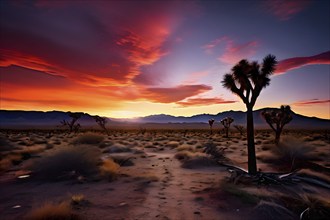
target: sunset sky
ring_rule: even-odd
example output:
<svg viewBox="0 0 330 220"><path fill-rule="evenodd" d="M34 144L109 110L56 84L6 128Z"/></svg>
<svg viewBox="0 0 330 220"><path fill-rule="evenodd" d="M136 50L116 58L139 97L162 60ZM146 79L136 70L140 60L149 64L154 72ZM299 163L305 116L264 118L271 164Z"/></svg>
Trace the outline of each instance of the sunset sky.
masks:
<svg viewBox="0 0 330 220"><path fill-rule="evenodd" d="M229 72L232 66L243 58L260 61L268 54L274 54L279 62L276 72L271 78L270 86L263 90L254 109L266 107L278 107L283 104L290 105L296 113L330 119L330 1L326 0L309 1L299 0L225 1L178 1L174 0L160 1L87 1L1 0L0 5L0 68L1 94L0 109L81 111L104 116L119 118L135 117L153 114L165 114L189 116L204 113L216 113L228 110L245 110L245 106L238 97L223 88L220 82L224 74Z"/></svg>

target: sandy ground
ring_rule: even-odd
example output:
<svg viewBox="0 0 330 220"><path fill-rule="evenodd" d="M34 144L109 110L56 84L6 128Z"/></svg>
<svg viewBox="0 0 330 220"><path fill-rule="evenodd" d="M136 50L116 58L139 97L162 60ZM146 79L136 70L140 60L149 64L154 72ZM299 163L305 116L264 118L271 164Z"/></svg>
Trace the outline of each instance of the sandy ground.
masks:
<svg viewBox="0 0 330 220"><path fill-rule="evenodd" d="M212 164L196 165L189 169L181 167L182 162L175 158L176 154L187 151L202 155L203 147L206 143L211 142L220 147L226 147L225 155L230 163L245 168L247 163L246 138L236 133L231 133L231 138L226 138L221 134L210 135L208 131L148 131L143 134L138 131L122 131L114 132L107 136L98 132L91 133L104 138L97 143L81 143L85 145L96 147L102 151L102 159L112 157L131 158L132 166L121 166L118 170L117 178L110 182L104 179L81 181L72 180L60 181L40 181L33 178L34 173L29 173L29 165L42 158L52 154L58 149L64 148L68 145L81 145L73 144L73 140L90 133L76 134L51 133L33 131L25 132L3 131L1 134L3 147L1 159L0 190L0 207L1 219L24 219L28 213L46 203L59 203L63 201L71 202L71 196L82 194L89 203L73 208L73 212L77 214L83 219L169 219L173 220L198 219L210 220L215 219L258 219L255 208L261 200L276 201L279 195L289 195L293 197L297 194L303 196L310 194L325 202L330 196L329 189L303 184L298 185L301 191L296 190L297 186L289 186L284 189L276 186L251 186L239 185L235 191L224 188L223 183L228 181L230 175L226 168ZM307 152L316 163L329 168L330 160L329 140L323 131L308 132L304 131L291 131L288 136L294 136L299 139L304 147L314 149ZM263 171L284 171L275 164L264 159L273 155L269 149L274 135L269 131L258 131L256 135L256 147L258 159L258 167ZM13 165L8 165L5 160L14 156L12 152L19 149L36 149L31 153L33 157ZM322 173L316 173L312 169L313 174L330 179L329 175ZM292 210L295 220L298 216L300 209ZM26 173L32 176L22 179L17 178ZM125 149L119 152L112 149ZM257 203L252 198L258 198Z"/></svg>

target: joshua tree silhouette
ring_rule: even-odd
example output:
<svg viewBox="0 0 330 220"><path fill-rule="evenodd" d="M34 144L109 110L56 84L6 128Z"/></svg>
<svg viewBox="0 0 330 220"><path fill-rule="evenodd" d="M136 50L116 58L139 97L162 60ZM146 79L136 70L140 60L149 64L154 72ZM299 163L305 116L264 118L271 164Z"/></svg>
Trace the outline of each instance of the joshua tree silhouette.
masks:
<svg viewBox="0 0 330 220"><path fill-rule="evenodd" d="M227 117L225 118L220 121L221 123L224 127L226 133L226 137L228 138L229 130L231 123L234 122L234 119L230 117Z"/></svg>
<svg viewBox="0 0 330 220"><path fill-rule="evenodd" d="M208 120L208 121L210 128L210 133L212 136L213 131L213 129L212 131L213 125L215 120L213 119L212 119Z"/></svg>
<svg viewBox="0 0 330 220"><path fill-rule="evenodd" d="M256 62L250 62L244 59L239 62L232 68L230 73L224 75L222 82L223 86L239 96L245 104L247 109L247 136L248 158L248 170L250 174L257 174L257 168L255 151L254 134L253 109L257 99L260 94L261 90L269 85L270 81L269 77L274 71L277 64L276 57L272 55L267 55L263 60L261 66Z"/></svg>
<svg viewBox="0 0 330 220"><path fill-rule="evenodd" d="M262 113L262 115L266 121L275 133L275 144L278 145L279 143L281 134L284 127L287 124L292 120L291 110L290 106L286 105L286 106L283 105L279 108L281 109L271 110L264 110Z"/></svg>
<svg viewBox="0 0 330 220"><path fill-rule="evenodd" d="M63 120L60 122L62 126L66 126L68 127L70 132L78 132L79 128L81 127L79 123L77 123L78 119L80 119L83 115L83 113L79 113L79 112L76 113L72 112L68 112L68 114L71 119L71 121L70 122L65 120Z"/></svg>
<svg viewBox="0 0 330 220"><path fill-rule="evenodd" d="M95 116L93 116L93 118L98 125L105 131L108 136L109 134L109 133L105 125L106 125L107 121L107 119L103 117L101 117L97 115Z"/></svg>
<svg viewBox="0 0 330 220"><path fill-rule="evenodd" d="M239 131L240 135L243 135L245 129L244 126L240 125L234 125L235 128Z"/></svg>

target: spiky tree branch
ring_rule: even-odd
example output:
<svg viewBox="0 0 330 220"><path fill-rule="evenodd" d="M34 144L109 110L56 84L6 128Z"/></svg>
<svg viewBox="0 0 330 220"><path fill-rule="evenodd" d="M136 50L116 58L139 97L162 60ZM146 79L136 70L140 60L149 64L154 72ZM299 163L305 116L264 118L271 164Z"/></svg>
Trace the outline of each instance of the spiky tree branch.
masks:
<svg viewBox="0 0 330 220"><path fill-rule="evenodd" d="M228 138L229 130L231 123L234 122L234 119L230 117L227 117L225 118L220 121L221 123L224 127L226 133L226 137Z"/></svg>
<svg viewBox="0 0 330 220"><path fill-rule="evenodd" d="M281 134L285 125L289 123L293 119L290 106L285 106L283 105L279 108L281 109L272 110L266 111L268 110L263 111L262 114L263 117L275 133L275 142L277 146L279 143Z"/></svg>
<svg viewBox="0 0 330 220"><path fill-rule="evenodd" d="M212 127L213 129L213 125L215 121L214 119L212 119L208 120L208 121L210 128L210 134L212 135L213 132Z"/></svg>
<svg viewBox="0 0 330 220"><path fill-rule="evenodd" d="M101 128L102 129L106 132L107 135L109 135L109 133L106 127L107 121L107 119L103 117L101 117L97 115L95 116L93 116L93 118L95 121Z"/></svg>
<svg viewBox="0 0 330 220"><path fill-rule="evenodd" d="M68 127L70 133L73 132L77 133L79 130L81 126L77 121L82 117L83 113L75 112L77 113L73 112L68 112L68 114L71 119L70 121L64 120L64 118L61 122L60 120L61 126Z"/></svg>

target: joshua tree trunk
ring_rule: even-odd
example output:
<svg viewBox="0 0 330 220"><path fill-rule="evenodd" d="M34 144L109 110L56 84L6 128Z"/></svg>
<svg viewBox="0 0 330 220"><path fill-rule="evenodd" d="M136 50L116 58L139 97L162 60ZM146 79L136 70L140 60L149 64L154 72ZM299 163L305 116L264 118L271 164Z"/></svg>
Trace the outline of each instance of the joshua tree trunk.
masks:
<svg viewBox="0 0 330 220"><path fill-rule="evenodd" d="M229 136L229 128L225 128L226 136L227 139Z"/></svg>
<svg viewBox="0 0 330 220"><path fill-rule="evenodd" d="M280 139L280 138L282 131L282 129L278 128L277 127L275 138L275 143L278 147Z"/></svg>
<svg viewBox="0 0 330 220"><path fill-rule="evenodd" d="M249 174L255 174L257 173L256 156L255 152L254 133L254 128L253 115L253 111L251 107L247 106L247 131L248 157L248 170Z"/></svg>

